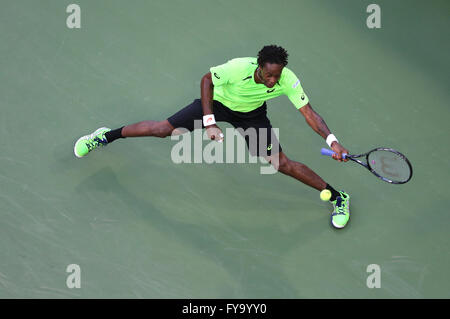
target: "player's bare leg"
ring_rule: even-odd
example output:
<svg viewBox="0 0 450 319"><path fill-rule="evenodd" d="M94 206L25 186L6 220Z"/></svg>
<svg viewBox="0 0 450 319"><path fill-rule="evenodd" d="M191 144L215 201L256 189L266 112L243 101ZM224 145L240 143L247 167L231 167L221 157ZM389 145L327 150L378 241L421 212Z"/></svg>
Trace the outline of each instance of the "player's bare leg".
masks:
<svg viewBox="0 0 450 319"><path fill-rule="evenodd" d="M289 159L282 151L278 153L265 158L273 165L275 169L286 175L290 176L300 181L305 184L310 186L320 191L324 190L326 188L327 184L323 179L308 167L303 164Z"/></svg>
<svg viewBox="0 0 450 319"><path fill-rule="evenodd" d="M292 177L320 191L327 189L331 191L332 197L330 200L334 209L331 215L331 221L334 227L339 228L344 228L349 219L349 204L350 196L343 191L338 192L313 171L304 164L291 160L282 152L278 152L280 153L265 157L277 170L284 174Z"/></svg>
<svg viewBox="0 0 450 319"><path fill-rule="evenodd" d="M108 144L119 138L134 137L147 136L162 137L160 138L166 137L174 133L178 135L178 130L175 130L173 126L166 120L161 121L143 121L118 128L114 130L104 127L98 129L92 133L81 137L76 142L74 148L74 152L77 157L81 158L85 156L90 152L100 147Z"/></svg>
<svg viewBox="0 0 450 319"><path fill-rule="evenodd" d="M163 138L171 135L174 129L174 128L167 120L161 121L156 121L146 120L148 121L143 121L129 125L123 127L121 131L122 137L133 137L150 136L159 137Z"/></svg>

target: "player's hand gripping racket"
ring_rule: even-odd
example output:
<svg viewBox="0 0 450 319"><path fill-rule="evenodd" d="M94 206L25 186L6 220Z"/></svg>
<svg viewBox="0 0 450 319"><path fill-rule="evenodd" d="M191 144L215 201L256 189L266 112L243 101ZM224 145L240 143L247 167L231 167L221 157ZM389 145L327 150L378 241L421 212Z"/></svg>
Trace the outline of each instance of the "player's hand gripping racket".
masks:
<svg viewBox="0 0 450 319"><path fill-rule="evenodd" d="M343 154L343 158L347 158L363 166L383 181L393 184L403 184L409 181L412 176L412 167L407 157L395 150L390 148L376 148L366 153L358 155ZM322 155L331 156L336 153L326 148L322 148L321 153Z"/></svg>

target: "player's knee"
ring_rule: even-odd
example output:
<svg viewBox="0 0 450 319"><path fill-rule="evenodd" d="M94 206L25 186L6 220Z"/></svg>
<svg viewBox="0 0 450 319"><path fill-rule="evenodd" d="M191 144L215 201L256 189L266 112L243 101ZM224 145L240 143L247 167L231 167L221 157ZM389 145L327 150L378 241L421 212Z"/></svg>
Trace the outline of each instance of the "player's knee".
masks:
<svg viewBox="0 0 450 319"><path fill-rule="evenodd" d="M154 136L162 138L169 136L170 136L173 130L173 128L171 124L166 120L164 121L158 122L154 132Z"/></svg>
<svg viewBox="0 0 450 319"><path fill-rule="evenodd" d="M285 156L280 156L279 163L278 171L285 172L289 170L290 166L290 159L289 159Z"/></svg>
<svg viewBox="0 0 450 319"><path fill-rule="evenodd" d="M269 156L267 159L270 164L278 171L285 172L289 170L290 166L290 160L284 153L280 152L280 153L273 155Z"/></svg>

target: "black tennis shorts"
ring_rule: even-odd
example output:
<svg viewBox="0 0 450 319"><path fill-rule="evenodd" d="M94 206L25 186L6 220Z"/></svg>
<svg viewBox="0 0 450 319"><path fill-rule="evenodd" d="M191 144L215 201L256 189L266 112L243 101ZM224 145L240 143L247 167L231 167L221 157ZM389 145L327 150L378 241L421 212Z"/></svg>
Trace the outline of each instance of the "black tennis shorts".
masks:
<svg viewBox="0 0 450 319"><path fill-rule="evenodd" d="M236 128L242 128L239 131L246 141L249 151L252 156L269 156L283 150L272 128L270 121L267 117L267 106L265 102L261 107L249 112L240 112L234 111L225 106L219 101L213 100L213 112L216 122L224 121L230 123ZM200 99L195 99L193 102L168 118L169 123L175 128L184 128L190 131L194 131L194 121L199 119L203 123L203 111ZM248 132L256 132L256 141L250 148ZM250 128L254 128L254 130L247 130ZM204 127L202 123L202 129Z"/></svg>

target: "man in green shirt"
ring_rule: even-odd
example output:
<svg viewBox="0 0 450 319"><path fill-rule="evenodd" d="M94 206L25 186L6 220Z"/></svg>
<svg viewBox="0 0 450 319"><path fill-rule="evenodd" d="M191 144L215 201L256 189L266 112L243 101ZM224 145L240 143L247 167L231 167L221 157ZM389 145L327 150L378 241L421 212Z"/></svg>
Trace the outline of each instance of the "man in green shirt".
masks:
<svg viewBox="0 0 450 319"><path fill-rule="evenodd" d="M209 72L201 79L201 97L163 121L143 121L112 130L108 128L100 128L91 134L79 138L74 147L74 154L80 158L100 146L106 145L119 138L146 136L165 137L173 135L180 127L192 132L196 128L194 121L202 121L201 127L206 129L209 138L222 143L224 135L216 123L222 121L230 123L241 132L253 129L256 133L256 140L250 139L250 135L244 134L247 145L251 154L263 157L279 171L300 181L320 191L329 190L331 194L330 201L334 208L331 217L332 226L342 228L347 224L350 214L349 206L350 196L343 191L337 191L305 165L290 159L285 155L273 131L272 126L268 118L266 101L285 94L305 118L310 127L325 139L330 148L337 154L332 157L339 161L348 161L341 156L348 152L330 131L322 118L313 110L297 76L286 67L288 54L284 48L274 45L268 45L260 50L257 58L250 57L233 59L221 65L211 67Z"/></svg>

